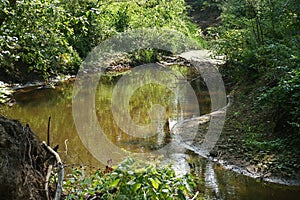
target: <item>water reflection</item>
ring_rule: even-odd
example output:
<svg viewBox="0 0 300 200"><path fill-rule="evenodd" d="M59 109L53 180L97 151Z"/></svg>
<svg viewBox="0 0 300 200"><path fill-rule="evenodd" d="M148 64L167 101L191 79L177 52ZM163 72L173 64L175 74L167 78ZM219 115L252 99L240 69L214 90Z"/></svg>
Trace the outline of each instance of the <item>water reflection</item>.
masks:
<svg viewBox="0 0 300 200"><path fill-rule="evenodd" d="M204 181L198 183L198 189L204 193L206 199L219 200L268 200L272 199L277 200L287 200L285 199L294 200L299 199L300 191L300 187L296 187L286 186L276 184L261 182L255 179L236 173L232 171L226 170L223 167L216 163L203 158L197 155L191 154L189 160L192 167L192 172L195 176L199 176Z"/></svg>
<svg viewBox="0 0 300 200"><path fill-rule="evenodd" d="M48 117L51 116L51 145L60 144L59 151L66 163L77 165L88 165L98 168L103 166L85 148L77 134L72 115L72 100L73 81L59 85L54 89L38 89L34 88L17 92L14 97L18 103L11 107L1 107L0 114L4 115L10 118L18 119L24 124L28 123L33 131L38 134L41 140L46 140L47 126ZM182 120L186 117L190 117L191 113L182 113L177 99L166 88L154 84L146 86L137 91L130 100L131 108L130 113L135 123L144 124L152 120L157 123L156 136L144 139L138 138L124 133L114 122L111 110L111 103L112 91L115 83L112 79L108 81L102 81L97 88L97 94L95 98L96 105L95 109L99 124L108 138L116 145L131 152L148 152L160 148L164 145L172 142L176 143L176 137L167 137L166 132L178 121ZM200 191L205 193L207 199L222 199L226 200L245 199L265 200L270 199L297 199L300 195L300 187L286 187L273 184L267 184L258 182L252 178L246 177L224 169L216 164L206 160L198 156L187 153L185 148L179 144L171 146L178 148L175 150L170 148L169 160L180 175L189 172L191 168L193 173L201 178L204 182L200 182L198 187ZM200 86L197 80L192 83L199 101L200 111L203 114L210 112L209 94ZM161 123L161 115L156 116L149 114L149 108L160 109L159 107L152 106L158 104L165 105L168 125ZM142 104L138 100L147 95L147 91L150 91L151 97L147 104ZM188 161L193 159L192 166ZM101 146L101 140L98 145Z"/></svg>
<svg viewBox="0 0 300 200"><path fill-rule="evenodd" d="M204 178L205 182L205 185L207 189L211 189L217 197L219 193L218 183L217 182L217 178L213 167L213 163L211 162L207 162L205 170L205 175L204 173L205 180Z"/></svg>
<svg viewBox="0 0 300 200"><path fill-rule="evenodd" d="M81 141L77 135L72 116L71 100L72 94L72 82L66 83L59 86L54 89L30 89L17 92L14 97L18 103L12 107L1 108L1 114L11 118L20 120L24 124L28 123L33 131L38 135L40 139L46 141L48 117L51 116L50 144L54 147L57 143L60 146L59 151L66 162L77 166L86 165L97 167L103 166L95 159L94 159L82 144Z"/></svg>
<svg viewBox="0 0 300 200"><path fill-rule="evenodd" d="M196 106L187 104L194 94L190 94L180 95L185 99L179 99L168 87L157 84L147 84L137 89L133 94L129 101L130 109L129 113L135 123L142 126L152 121L156 128L153 132L157 132L153 137L143 138L138 138L123 132L118 126L115 121L111 109L113 89L119 78L114 78L103 76L100 81L96 89L95 102L95 112L98 123L108 140L119 147L129 152L141 153L150 152L158 149L171 142L171 138L169 134L170 128L177 122L191 116ZM46 140L48 117L51 116L51 122L50 143L52 146L59 144L59 149L67 163L78 165L102 166L89 152L84 146L77 133L72 114L73 81L71 80L52 88L48 88L34 87L22 89L15 93L14 97L17 103L11 107L2 107L0 114L4 115L10 118L18 119L24 124L28 123L33 131L38 134L41 140ZM192 84L196 95L198 99L201 114L209 112L210 110L209 94L197 85L200 83L195 80ZM180 101L186 102L186 112L181 108ZM83 96L91 93L88 88L82 92ZM88 114L81 119L88 120L91 115ZM102 147L101 141L99 139L97 149ZM80 103L83 105L87 103L83 99ZM89 127L81 127L89 132Z"/></svg>

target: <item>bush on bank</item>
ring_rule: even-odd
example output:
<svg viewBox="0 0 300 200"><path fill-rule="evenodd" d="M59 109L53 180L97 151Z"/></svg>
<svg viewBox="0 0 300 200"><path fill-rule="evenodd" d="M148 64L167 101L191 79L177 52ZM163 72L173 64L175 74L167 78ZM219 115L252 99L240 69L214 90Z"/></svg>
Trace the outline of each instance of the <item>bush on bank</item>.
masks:
<svg viewBox="0 0 300 200"><path fill-rule="evenodd" d="M128 30L139 28L155 28L162 27L176 30L188 36L195 38L199 35L198 30L189 20L186 14L186 9L184 0L164 0L158 1L154 0L144 1L133 0L127 1L117 1L107 0L103 1L89 0L54 0L34 1L24 0L16 1L2 0L0 4L0 71L3 75L11 76L13 81L20 81L21 78L15 78L17 74L35 73L44 79L59 73L76 73L80 65L92 48L96 46L101 42L113 35ZM200 37L197 41L204 42Z"/></svg>
<svg viewBox="0 0 300 200"><path fill-rule="evenodd" d="M224 68L224 74L227 75L228 80L240 84L257 85L255 102L258 105L257 110L269 110L272 115L272 121L276 124L273 131L282 135L286 133L292 133L299 137L300 129L300 115L299 108L300 104L299 100L300 94L299 80L300 66L300 22L299 24L300 10L298 0L290 0L286 1L276 0L261 0L257 1L247 0L230 0L226 1L220 0L211 0L208 2L217 2L221 10L222 26L210 29L211 36L215 39L213 43L213 48L217 54L225 55L228 64Z"/></svg>

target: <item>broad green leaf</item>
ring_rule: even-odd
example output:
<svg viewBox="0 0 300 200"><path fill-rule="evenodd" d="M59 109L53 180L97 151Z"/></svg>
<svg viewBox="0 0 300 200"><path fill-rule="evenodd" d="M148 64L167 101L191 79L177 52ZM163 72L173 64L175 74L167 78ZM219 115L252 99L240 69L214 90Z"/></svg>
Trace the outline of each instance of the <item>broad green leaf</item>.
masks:
<svg viewBox="0 0 300 200"><path fill-rule="evenodd" d="M110 187L117 187L118 183L119 185L120 179L116 179L116 181L115 179L111 185L110 183Z"/></svg>
<svg viewBox="0 0 300 200"><path fill-rule="evenodd" d="M136 183L133 187L133 191L136 192L140 187L141 189L142 184L140 183Z"/></svg>
<svg viewBox="0 0 300 200"><path fill-rule="evenodd" d="M159 185L160 185L160 181L156 178L155 179L151 178L148 179L151 181L152 186L156 189L158 189Z"/></svg>

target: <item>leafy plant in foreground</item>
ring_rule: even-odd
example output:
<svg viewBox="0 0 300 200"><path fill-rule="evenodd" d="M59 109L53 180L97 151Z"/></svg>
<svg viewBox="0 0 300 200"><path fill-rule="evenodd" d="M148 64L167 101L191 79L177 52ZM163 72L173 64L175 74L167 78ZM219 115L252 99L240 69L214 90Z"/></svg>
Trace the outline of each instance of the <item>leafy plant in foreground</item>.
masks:
<svg viewBox="0 0 300 200"><path fill-rule="evenodd" d="M145 166L141 166L142 163L129 158L115 168L111 173L104 174L100 171L97 171L93 176L80 179L81 174L80 171L74 171L70 178L65 183L64 187L65 189L66 199L84 199L92 196L96 196L105 199L180 199L186 199L194 195L194 189L196 186L191 175L186 175L182 177L177 177L174 171L169 167L158 168L158 167L152 164Z"/></svg>

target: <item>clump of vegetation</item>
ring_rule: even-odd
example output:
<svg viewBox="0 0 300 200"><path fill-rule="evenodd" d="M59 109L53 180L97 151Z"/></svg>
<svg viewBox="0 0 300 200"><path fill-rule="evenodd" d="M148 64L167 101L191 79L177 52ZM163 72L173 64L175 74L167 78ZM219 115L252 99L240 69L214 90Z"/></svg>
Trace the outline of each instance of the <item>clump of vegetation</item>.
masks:
<svg viewBox="0 0 300 200"><path fill-rule="evenodd" d="M298 45L300 41L300 25L299 21L300 11L297 0L289 0L285 1L275 0L261 0L257 1L251 0L230 0L226 1L220 0L209 0L210 3L216 3L221 10L222 25L217 28L210 28L209 30L212 41L211 45L216 54L225 55L226 63L222 68L222 72L224 75L227 83L230 82L236 87L232 87L235 98L235 103L240 104L238 107L240 115L242 127L235 126L244 134L243 147L251 161L257 159L263 160L266 158L272 157L271 161L267 159L271 167L277 171L283 170L292 172L292 168L296 171L300 168L299 164L300 141L299 137L300 131L300 104L299 100L300 94L300 46Z"/></svg>
<svg viewBox="0 0 300 200"><path fill-rule="evenodd" d="M214 48L218 54L225 54L227 61L227 66L224 70L228 74L231 81L240 82L245 82L252 85L255 82L259 82L257 96L258 103L262 106L261 108L272 110L274 119L278 125L275 131L279 132L283 130L300 134L300 121L299 102L300 90L299 86L300 60L300 46L296 44L300 42L299 34L300 30L299 15L300 11L296 0L283 1L275 0L271 1L267 0L254 1L250 0L246 0L234 1L232 0L221 3L223 25L213 35L217 37Z"/></svg>
<svg viewBox="0 0 300 200"><path fill-rule="evenodd" d="M30 1L26 0L16 1L2 0L0 4L0 72L9 76L14 76L15 73L35 73L46 79L50 76L61 73L76 73L80 65L92 48L113 35L119 33L129 30L140 28L166 28L175 30L191 38L196 38L199 43L204 41L198 37L198 29L189 20L186 14L186 9L184 0L140 1L136 0L124 1L68 0L58 0ZM142 56L146 56L146 60L151 57L152 51L150 50L146 55L144 51Z"/></svg>
<svg viewBox="0 0 300 200"><path fill-rule="evenodd" d="M182 177L177 177L174 171L169 167L165 167L159 168L152 164L145 167L145 164L135 160L128 158L109 173L104 173L98 170L93 176L82 178L82 174L80 170L74 170L72 174L69 175L69 179L64 184L64 189L65 199L86 199L96 197L103 199L186 199L195 196L195 191L196 185L191 175L187 175Z"/></svg>
<svg viewBox="0 0 300 200"><path fill-rule="evenodd" d="M272 138L268 138L265 132L257 130L255 126L251 128L254 130L245 132L246 133L244 143L243 141L242 147L247 154L246 161L247 159L250 163L261 167L261 168L265 173L270 172L274 174L281 174L287 177L291 177L295 174L298 173L297 170L300 169L299 158L300 153L299 149L295 148L299 141L295 140L292 135L285 138L276 137Z"/></svg>

